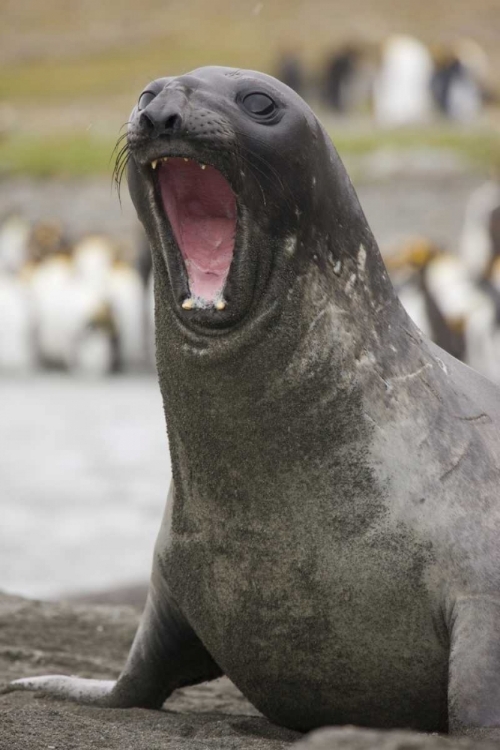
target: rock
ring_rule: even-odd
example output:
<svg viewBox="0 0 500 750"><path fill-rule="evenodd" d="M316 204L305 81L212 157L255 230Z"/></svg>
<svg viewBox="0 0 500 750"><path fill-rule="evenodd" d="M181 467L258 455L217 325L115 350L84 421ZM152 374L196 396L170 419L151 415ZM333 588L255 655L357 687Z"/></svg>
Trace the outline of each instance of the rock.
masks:
<svg viewBox="0 0 500 750"><path fill-rule="evenodd" d="M215 681L176 691L166 703L162 711L139 709L101 709L43 697L38 694L18 692L0 695L0 750L283 750L293 746L293 750L461 750L500 747L495 744L398 731L388 732L347 727L317 731L296 743L299 733L272 725L251 705L226 677ZM132 607L32 601L0 593L0 692L11 679L37 674L62 673L101 678L117 676L124 662L138 623L138 610Z"/></svg>
<svg viewBox="0 0 500 750"><path fill-rule="evenodd" d="M293 746L293 750L498 750L500 744L492 741L480 741L466 738L450 737L434 734L426 734L409 731L395 730L384 731L347 726L336 728L325 728L311 733Z"/></svg>

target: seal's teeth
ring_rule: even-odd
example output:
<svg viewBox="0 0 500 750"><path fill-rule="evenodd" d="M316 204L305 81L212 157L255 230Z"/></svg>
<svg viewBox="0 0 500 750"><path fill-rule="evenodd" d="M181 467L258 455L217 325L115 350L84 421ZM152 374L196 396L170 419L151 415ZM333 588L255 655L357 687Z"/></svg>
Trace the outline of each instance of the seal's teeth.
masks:
<svg viewBox="0 0 500 750"><path fill-rule="evenodd" d="M151 162L151 166L153 170L156 169L158 161L159 160L154 160Z"/></svg>
<svg viewBox="0 0 500 750"><path fill-rule="evenodd" d="M192 310L194 306L194 302L192 298L186 298L182 303L182 308L186 310Z"/></svg>
<svg viewBox="0 0 500 750"><path fill-rule="evenodd" d="M189 159L185 157L182 159L186 162L190 161L189 160Z"/></svg>
<svg viewBox="0 0 500 750"><path fill-rule="evenodd" d="M215 306L216 310L220 311L224 310L226 306L226 302L224 300L220 300L216 302Z"/></svg>
<svg viewBox="0 0 500 750"><path fill-rule="evenodd" d="M204 170L206 169L206 165L204 164L200 164L201 169Z"/></svg>
<svg viewBox="0 0 500 750"><path fill-rule="evenodd" d="M164 157L160 160L163 162L167 162L169 157Z"/></svg>

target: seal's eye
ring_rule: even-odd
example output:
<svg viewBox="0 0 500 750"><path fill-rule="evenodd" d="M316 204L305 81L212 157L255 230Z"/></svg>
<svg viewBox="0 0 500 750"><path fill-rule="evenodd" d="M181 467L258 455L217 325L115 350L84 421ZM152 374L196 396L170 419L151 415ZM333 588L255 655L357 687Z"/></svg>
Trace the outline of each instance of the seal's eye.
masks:
<svg viewBox="0 0 500 750"><path fill-rule="evenodd" d="M138 110L140 111L146 108L153 99L156 98L157 94L150 91L146 91L141 94L139 99L138 106Z"/></svg>
<svg viewBox="0 0 500 750"><path fill-rule="evenodd" d="M277 108L276 104L271 97L266 94L260 93L250 93L242 99L242 104L247 111L253 115L259 117L268 117L274 113Z"/></svg>

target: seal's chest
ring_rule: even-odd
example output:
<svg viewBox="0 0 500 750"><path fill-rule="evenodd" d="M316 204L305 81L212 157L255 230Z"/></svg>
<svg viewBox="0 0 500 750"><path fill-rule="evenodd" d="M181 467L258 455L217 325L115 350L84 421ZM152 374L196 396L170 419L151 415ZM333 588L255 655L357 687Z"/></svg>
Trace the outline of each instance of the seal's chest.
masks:
<svg viewBox="0 0 500 750"><path fill-rule="evenodd" d="M422 577L422 563L418 551L400 539L397 545L391 538L351 539L347 545L333 541L326 545L317 534L313 539L307 527L301 537L272 539L271 535L248 534L246 538L233 536L178 538L171 547L169 567L173 580L168 582L182 610L202 640L223 667L226 660L253 649L259 654L264 649L277 650L286 662L284 639L312 659L324 658L325 648L331 661L346 659L349 653L358 653L362 642L369 651L382 647L376 645L397 633L399 640L417 643L432 622L431 607Z"/></svg>
<svg viewBox="0 0 500 750"><path fill-rule="evenodd" d="M267 715L283 721L283 716L273 712L273 692L290 694L278 704L291 714L300 708L294 704L297 695L312 701L307 713L312 716L318 707L329 720L352 722L359 718L354 709L361 699L375 701L378 711L393 711L388 691L407 691L409 703L420 700L420 691L429 691L428 677L433 677L440 692L442 685L441 675L446 663L446 656L436 637L429 602L414 559L389 555L390 545L374 547L359 542L343 548L334 544L314 553L301 548L228 546L214 549L192 539L176 551L184 563L182 580L174 593L186 617L214 659L250 700ZM304 693L305 674L308 686Z"/></svg>

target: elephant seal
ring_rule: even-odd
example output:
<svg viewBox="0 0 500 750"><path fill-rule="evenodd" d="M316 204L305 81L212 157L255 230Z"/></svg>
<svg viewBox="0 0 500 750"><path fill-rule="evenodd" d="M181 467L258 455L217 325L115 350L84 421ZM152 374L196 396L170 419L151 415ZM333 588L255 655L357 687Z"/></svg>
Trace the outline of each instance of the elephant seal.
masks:
<svg viewBox="0 0 500 750"><path fill-rule="evenodd" d="M227 674L256 707L273 722L302 731L328 724L410 728L427 731L473 731L500 725L500 432L500 391L423 337L399 304L348 176L319 121L297 94L265 74L210 66L149 84L131 115L127 146L129 190L152 249L155 284L158 368L171 452L173 482L155 549L148 601L127 662L117 682L54 676L26 678L9 689L34 689L105 706L159 708L174 689Z"/></svg>

